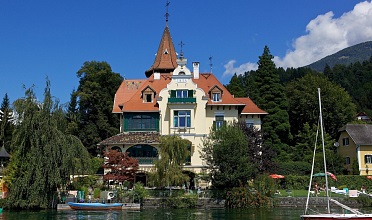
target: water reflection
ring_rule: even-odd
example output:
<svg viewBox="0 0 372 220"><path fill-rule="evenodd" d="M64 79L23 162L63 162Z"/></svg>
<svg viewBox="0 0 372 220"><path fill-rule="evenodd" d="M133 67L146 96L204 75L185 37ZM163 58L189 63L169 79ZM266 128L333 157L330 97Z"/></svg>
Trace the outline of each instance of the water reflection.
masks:
<svg viewBox="0 0 372 220"><path fill-rule="evenodd" d="M153 209L138 211L75 211L71 210L57 211L37 211L39 212L25 211L18 212L12 211L4 211L0 219L13 220L72 220L100 220L104 219L109 220L232 220L260 219L265 220L283 220L298 219L303 210L302 209L280 208L274 209L243 209L239 210L233 209L223 209L207 210L187 209L171 210Z"/></svg>

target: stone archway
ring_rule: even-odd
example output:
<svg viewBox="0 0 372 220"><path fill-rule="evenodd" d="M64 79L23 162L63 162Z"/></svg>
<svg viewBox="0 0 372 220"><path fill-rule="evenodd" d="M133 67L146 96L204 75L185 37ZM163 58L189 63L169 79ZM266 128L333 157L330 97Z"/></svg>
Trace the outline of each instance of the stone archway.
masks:
<svg viewBox="0 0 372 220"><path fill-rule="evenodd" d="M117 150L118 152L122 152L122 149L121 148L117 146L113 146L112 148L111 146L111 150Z"/></svg>
<svg viewBox="0 0 372 220"><path fill-rule="evenodd" d="M135 176L135 181L133 182L138 183L142 183L143 186L147 186L148 184L147 185L148 179L148 174L146 172L140 171L138 172L137 172Z"/></svg>
<svg viewBox="0 0 372 220"><path fill-rule="evenodd" d="M195 190L196 186L196 178L195 180L196 175L195 173L187 170L185 170L181 172L189 177L189 181L185 183L187 189L194 190Z"/></svg>

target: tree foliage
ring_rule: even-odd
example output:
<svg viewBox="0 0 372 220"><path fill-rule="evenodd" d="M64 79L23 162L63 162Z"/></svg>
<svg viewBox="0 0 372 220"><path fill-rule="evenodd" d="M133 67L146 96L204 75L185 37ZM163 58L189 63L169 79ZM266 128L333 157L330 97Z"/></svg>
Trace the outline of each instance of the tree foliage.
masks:
<svg viewBox="0 0 372 220"><path fill-rule="evenodd" d="M191 146L191 142L176 135L171 136L160 136L160 150L159 152L160 156L159 160L155 162L154 168L150 177L151 181L157 186L161 187L170 186L178 186L183 184L190 179L182 172L183 165L186 161L187 157L190 156L190 153L187 146Z"/></svg>
<svg viewBox="0 0 372 220"><path fill-rule="evenodd" d="M250 160L247 139L241 128L232 124L227 125L215 130L211 130L210 134L204 139L201 148L200 154L210 172L210 177L213 187L219 189L223 189L242 186L246 185L248 180L252 178L255 174L255 168Z"/></svg>
<svg viewBox="0 0 372 220"><path fill-rule="evenodd" d="M243 132L245 136L247 141L248 155L249 159L253 166L255 171L254 173L254 177L261 174L274 173L277 171L278 165L274 159L276 155L274 151L264 143L263 136L264 136L261 130L259 130L252 126L248 126L243 122L236 122L232 125L239 127Z"/></svg>
<svg viewBox="0 0 372 220"><path fill-rule="evenodd" d="M78 107L79 131L78 135L84 145L92 155L96 155L96 144L105 139L118 133L119 131L119 121L117 115L112 114L113 105L113 101L116 92L123 80L123 78L117 73L112 72L110 65L105 62L90 61L92 62L85 62L77 74L80 80L79 85L75 95L73 92L70 103L71 108L76 98L78 101Z"/></svg>
<svg viewBox="0 0 372 220"><path fill-rule="evenodd" d="M230 93L236 97L247 97L247 92L244 88L244 85L242 81L242 77L238 77L236 73L235 73L231 79L228 85L226 85L226 87Z"/></svg>
<svg viewBox="0 0 372 220"><path fill-rule="evenodd" d="M105 158L107 158L103 166L105 168L111 170L106 174L104 175L103 179L108 182L108 181L112 180L115 182L119 182L123 183L125 181L132 182L139 167L138 160L134 158L130 157L128 152L124 153L120 152L116 150L108 150L110 151L104 153Z"/></svg>
<svg viewBox="0 0 372 220"><path fill-rule="evenodd" d="M64 134L65 116L58 102L54 102L50 93L50 85L48 80L45 90L43 103L38 102L32 88L26 91L24 99L18 99L14 104L15 109L19 116L20 123L15 129L13 135L12 144L16 147L13 153L9 164L7 167L5 181L10 190L9 195L6 201L6 206L12 208L34 209L49 208L53 206L57 188L63 187L69 184L70 176L73 172L76 166L81 166L81 174L85 174L89 169L88 165L90 160L88 153L77 137Z"/></svg>
<svg viewBox="0 0 372 220"><path fill-rule="evenodd" d="M265 134L264 138L266 144L272 148L277 153L278 157L277 159L282 161L291 160L288 156L292 149L287 145L291 142L292 138L290 131L290 126L288 112L288 104L284 88L280 83L279 75L274 63L272 60L273 58L267 46L265 46L263 53L259 58L257 71L253 74L250 74L250 77L253 77L253 82L250 97L259 107L269 113L268 115L263 118L262 130Z"/></svg>
<svg viewBox="0 0 372 220"><path fill-rule="evenodd" d="M1 104L0 111L0 139L2 146L6 147L6 149L10 150L9 152L13 151L12 150L11 145L12 132L14 128L14 126L12 122L13 120L13 113L7 93L6 93Z"/></svg>
<svg viewBox="0 0 372 220"><path fill-rule="evenodd" d="M349 94L341 87L333 83L321 74L307 74L307 75L287 84L286 89L287 94L290 106L289 112L290 118L290 122L292 126L292 132L295 136L302 130L306 122L312 127L318 124L319 116L319 105L318 92L317 88L320 88L321 92L323 119L325 131L330 134L332 138L336 139L338 130L347 123L353 120L353 118L356 114L355 107Z"/></svg>

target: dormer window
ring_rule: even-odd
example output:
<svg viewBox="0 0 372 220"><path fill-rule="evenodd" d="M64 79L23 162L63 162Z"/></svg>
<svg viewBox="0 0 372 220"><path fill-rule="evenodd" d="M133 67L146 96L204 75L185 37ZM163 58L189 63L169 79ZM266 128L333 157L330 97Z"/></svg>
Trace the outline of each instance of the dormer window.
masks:
<svg viewBox="0 0 372 220"><path fill-rule="evenodd" d="M209 92L211 101L214 102L221 102L222 100L222 91L217 85L213 87Z"/></svg>
<svg viewBox="0 0 372 220"><path fill-rule="evenodd" d="M154 89L153 91L150 87L148 87L142 91L142 98L144 103L152 103L154 99L155 95Z"/></svg>
<svg viewBox="0 0 372 220"><path fill-rule="evenodd" d="M145 94L145 102L152 102L152 94Z"/></svg>
<svg viewBox="0 0 372 220"><path fill-rule="evenodd" d="M212 100L213 102L217 102L221 101L221 93L217 92L213 93L212 94Z"/></svg>

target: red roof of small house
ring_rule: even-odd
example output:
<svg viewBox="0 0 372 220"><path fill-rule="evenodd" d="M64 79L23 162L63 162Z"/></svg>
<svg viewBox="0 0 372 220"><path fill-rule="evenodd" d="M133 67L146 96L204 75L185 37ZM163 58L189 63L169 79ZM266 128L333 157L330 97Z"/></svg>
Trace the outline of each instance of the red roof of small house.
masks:
<svg viewBox="0 0 372 220"><path fill-rule="evenodd" d="M259 108L249 97L245 97L247 98L234 98L241 102L245 104L245 106L242 111L241 114L268 114L268 113Z"/></svg>

